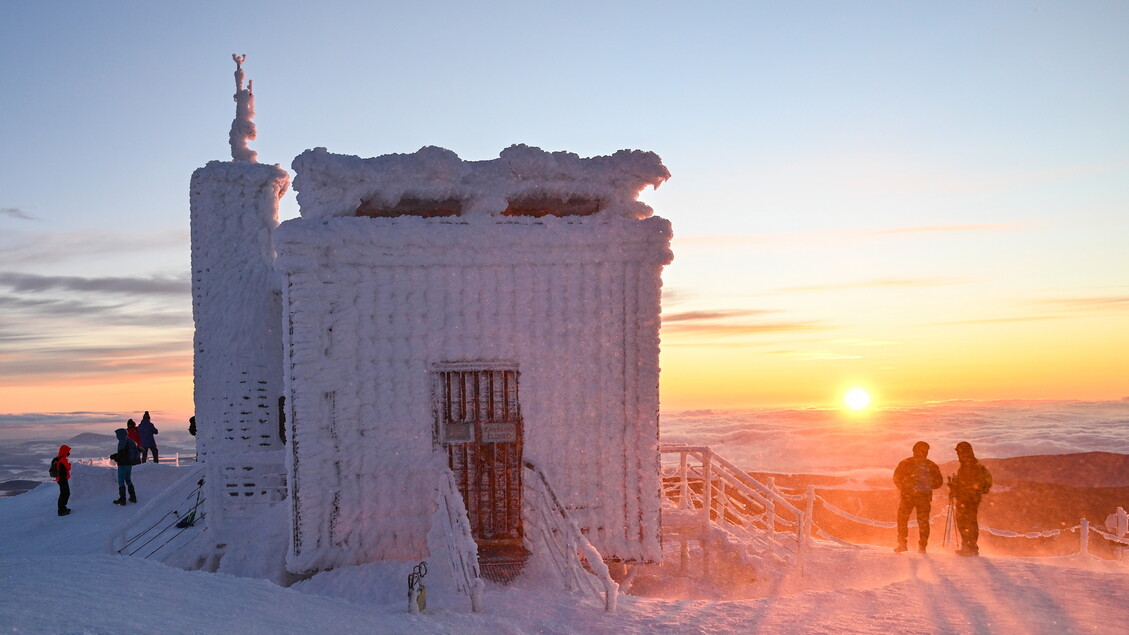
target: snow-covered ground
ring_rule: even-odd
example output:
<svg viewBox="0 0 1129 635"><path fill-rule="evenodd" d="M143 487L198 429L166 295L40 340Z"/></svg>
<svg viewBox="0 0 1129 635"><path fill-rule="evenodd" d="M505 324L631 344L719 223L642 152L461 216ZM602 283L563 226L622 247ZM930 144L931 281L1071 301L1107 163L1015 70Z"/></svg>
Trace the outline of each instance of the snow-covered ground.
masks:
<svg viewBox="0 0 1129 635"><path fill-rule="evenodd" d="M608 614L596 600L563 592L552 577L533 566L509 588L487 582L482 613L472 613L467 598L430 586L428 610L418 616L407 613L406 580L413 562L338 568L285 589L267 581L177 569L137 558L108 555L108 543L118 528L187 469L149 463L134 468L140 504L124 508L110 504L116 493L112 467L79 465L75 470L70 516L58 517L55 512L56 486L50 482L22 495L0 499L0 628L21 633L111 633L139 629L169 633L237 632L256 633L338 632L343 633L704 633L733 632L794 633L1060 633L1120 632L1129 621L1129 565L1086 557L1025 559L1013 558L960 558L937 549L927 556L894 554L886 549L818 546L811 551L805 573L759 585L726 587L675 576L674 567L646 572L636 585L641 595L620 595L617 612Z"/></svg>

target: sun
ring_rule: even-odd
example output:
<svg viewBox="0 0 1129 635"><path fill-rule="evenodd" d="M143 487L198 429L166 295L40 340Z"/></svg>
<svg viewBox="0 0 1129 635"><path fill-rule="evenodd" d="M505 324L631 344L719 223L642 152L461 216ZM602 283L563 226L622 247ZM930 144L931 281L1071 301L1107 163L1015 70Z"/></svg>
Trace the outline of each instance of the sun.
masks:
<svg viewBox="0 0 1129 635"><path fill-rule="evenodd" d="M847 391L844 396L844 403L847 408L851 410L860 411L868 408L871 402L871 396L868 391L860 387L855 387Z"/></svg>

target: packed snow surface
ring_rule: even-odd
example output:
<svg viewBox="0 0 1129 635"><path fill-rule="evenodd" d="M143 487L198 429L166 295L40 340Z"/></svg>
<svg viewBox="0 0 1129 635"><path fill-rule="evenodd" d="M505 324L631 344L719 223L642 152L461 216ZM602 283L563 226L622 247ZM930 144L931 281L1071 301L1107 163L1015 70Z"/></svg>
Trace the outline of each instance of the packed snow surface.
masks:
<svg viewBox="0 0 1129 635"><path fill-rule="evenodd" d="M752 633L1078 633L1122 631L1129 617L1129 582L1124 564L1088 558L962 558L941 552L925 556L890 553L887 549L815 547L804 574L759 587L722 587L657 569L640 585L647 596L620 595L617 613L606 613L595 599L564 593L550 575L530 569L509 588L487 582L482 613L471 613L467 599L438 589L424 614L410 615L406 608L406 579L414 563L377 564L331 570L287 588L263 580L177 569L137 558L107 555L108 539L137 509L114 506L113 468L77 465L74 475L70 516L55 515L56 486L51 482L23 495L0 499L0 626L21 633L120 632L124 616L149 629L167 633L231 632L260 633L338 632L343 633ZM134 477L142 507L186 469L148 463L135 468Z"/></svg>

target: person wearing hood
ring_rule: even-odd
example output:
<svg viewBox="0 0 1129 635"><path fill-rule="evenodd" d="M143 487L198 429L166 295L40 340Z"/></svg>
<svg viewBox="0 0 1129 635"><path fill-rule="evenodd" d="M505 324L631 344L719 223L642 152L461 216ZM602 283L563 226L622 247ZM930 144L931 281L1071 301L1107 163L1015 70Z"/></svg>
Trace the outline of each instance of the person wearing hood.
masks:
<svg viewBox="0 0 1129 635"><path fill-rule="evenodd" d="M918 524L918 551L925 554L930 534L930 514L933 491L943 485L943 477L936 463L928 459L929 444L920 440L913 447L913 456L905 459L899 463L894 472L893 479L900 496L897 514L897 545L894 552L907 552L908 522L911 513L915 511Z"/></svg>
<svg viewBox="0 0 1129 635"><path fill-rule="evenodd" d="M127 436L137 444L140 449L141 446L141 438L136 424L133 419L128 419L126 428L127 432Z"/></svg>
<svg viewBox="0 0 1129 635"><path fill-rule="evenodd" d="M69 501L70 493L69 483L71 471L71 465L68 458L71 451L70 446L64 444L60 446L58 454L54 461L57 468L57 475L55 479L59 487L59 493L57 507L59 517L67 515L72 511L66 506Z"/></svg>
<svg viewBox="0 0 1129 635"><path fill-rule="evenodd" d="M978 509L983 495L990 490L993 481L990 471L975 457L971 444L967 442L959 442L955 448L960 464L957 472L951 481L951 491L955 509L954 520L961 538L961 547L956 553L963 556L979 556L978 541L979 532L978 523Z"/></svg>
<svg viewBox="0 0 1129 635"><path fill-rule="evenodd" d="M154 463L159 463L158 450L154 437L159 432L150 419L150 413L146 410L138 427L138 432L140 439L138 445L141 449L141 462L143 463L147 461L149 451L152 450L153 459Z"/></svg>
<svg viewBox="0 0 1129 635"><path fill-rule="evenodd" d="M117 470L118 489L119 497L112 502L117 505L126 505L126 494L128 490L129 502L136 503L137 499L133 483L131 477L133 465L139 462L140 453L135 443L129 438L125 427L114 430L118 441L117 450L114 456L118 465Z"/></svg>

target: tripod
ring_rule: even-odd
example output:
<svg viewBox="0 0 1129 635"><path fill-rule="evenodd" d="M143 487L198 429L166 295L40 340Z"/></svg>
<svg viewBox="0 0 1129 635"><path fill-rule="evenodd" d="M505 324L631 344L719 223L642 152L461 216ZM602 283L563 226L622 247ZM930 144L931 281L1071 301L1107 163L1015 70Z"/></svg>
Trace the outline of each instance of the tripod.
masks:
<svg viewBox="0 0 1129 635"><path fill-rule="evenodd" d="M952 476L947 477L947 483L949 490L949 494L948 503L946 509L946 517L944 534L942 540L942 547L950 547L955 544L954 535L954 523L955 505L952 484Z"/></svg>

